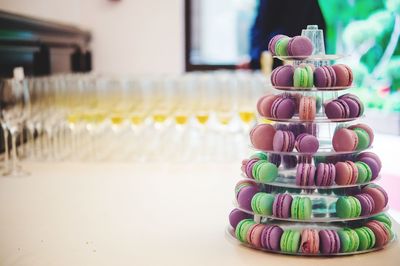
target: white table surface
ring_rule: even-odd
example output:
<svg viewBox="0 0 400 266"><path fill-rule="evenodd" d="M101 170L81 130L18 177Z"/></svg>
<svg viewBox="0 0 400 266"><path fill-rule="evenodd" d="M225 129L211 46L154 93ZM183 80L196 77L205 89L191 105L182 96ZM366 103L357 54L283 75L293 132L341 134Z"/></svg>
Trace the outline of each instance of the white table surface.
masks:
<svg viewBox="0 0 400 266"><path fill-rule="evenodd" d="M312 258L277 255L255 251L229 242L225 236L228 214L232 208L233 188L240 174L239 164L159 164L95 163L49 163L28 163L23 166L31 172L31 176L24 178L0 178L0 265L177 265L300 265L312 262L324 263L324 265L399 265L400 257L400 246L399 241L383 251L361 255L336 258ZM396 230L399 235L399 226L395 224Z"/></svg>

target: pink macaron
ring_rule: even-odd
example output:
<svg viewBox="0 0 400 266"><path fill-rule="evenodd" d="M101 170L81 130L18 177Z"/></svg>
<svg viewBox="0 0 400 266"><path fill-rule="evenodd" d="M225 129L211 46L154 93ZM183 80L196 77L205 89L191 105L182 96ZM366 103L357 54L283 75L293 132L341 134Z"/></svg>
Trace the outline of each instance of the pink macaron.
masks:
<svg viewBox="0 0 400 266"><path fill-rule="evenodd" d="M261 224L255 224L251 226L247 232L246 238L248 243L257 248L261 248L261 236L263 231L265 227L265 225Z"/></svg>
<svg viewBox="0 0 400 266"><path fill-rule="evenodd" d="M382 211L387 205L388 201L388 196L385 190L384 190L380 187L376 185L371 184L366 186L362 189L362 193L365 193L369 195L373 198L375 204L374 209L371 213L378 213Z"/></svg>
<svg viewBox="0 0 400 266"><path fill-rule="evenodd" d="M344 162L337 162L335 165L336 173L335 180L336 184L341 185L346 185L355 184L357 180L358 176L358 169L353 161L346 161Z"/></svg>
<svg viewBox="0 0 400 266"><path fill-rule="evenodd" d="M299 108L299 116L300 120L308 121L312 121L315 119L316 111L316 101L315 97L305 96L300 99Z"/></svg>
<svg viewBox="0 0 400 266"><path fill-rule="evenodd" d="M341 152L352 151L356 150L358 143L358 138L356 133L352 130L345 128L340 128L335 132L333 137L332 142L333 147L336 152Z"/></svg>
<svg viewBox="0 0 400 266"><path fill-rule="evenodd" d="M256 149L265 150L272 150L273 148L273 144L274 136L276 131L274 127L272 125L266 124L259 124L251 130L250 134L250 138L251 142Z"/></svg>
<svg viewBox="0 0 400 266"><path fill-rule="evenodd" d="M336 64L331 66L335 72L336 78L336 86L340 87L351 86L353 79L353 74L351 69L349 66L342 64Z"/></svg>
<svg viewBox="0 0 400 266"><path fill-rule="evenodd" d="M273 102L280 96L276 95L265 95L258 100L257 104L257 108L258 112L261 116L269 118L270 117L272 117L271 113L272 107Z"/></svg>

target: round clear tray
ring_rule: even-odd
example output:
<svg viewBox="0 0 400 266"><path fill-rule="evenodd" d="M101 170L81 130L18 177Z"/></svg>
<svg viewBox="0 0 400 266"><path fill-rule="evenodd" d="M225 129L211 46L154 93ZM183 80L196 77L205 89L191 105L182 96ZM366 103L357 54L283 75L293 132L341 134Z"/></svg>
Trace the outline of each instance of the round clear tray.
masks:
<svg viewBox="0 0 400 266"><path fill-rule="evenodd" d="M291 222L306 223L324 223L341 222L361 220L367 219L385 212L388 210L388 205L380 212L368 215L349 218L341 218L336 216L335 206L332 207L332 204L327 205L325 206L322 202L319 207L316 199L313 200L313 208L311 216L311 219L305 220L297 219L289 217L290 218L282 218L271 215L266 215L256 214L252 211L246 210L242 208L238 205L237 201L234 201L234 207L246 213L268 219L280 220L285 221ZM323 200L319 199L321 201Z"/></svg>
<svg viewBox="0 0 400 266"><path fill-rule="evenodd" d="M326 143L321 143L320 141L320 147L318 151L314 153L307 153L295 151L295 150L291 152L283 152L270 150L266 150L258 149L251 145L249 146L252 150L256 151L260 151L271 154L285 155L298 156L332 156L349 155L356 154L373 148L373 146L371 146L364 150L346 151L338 152L333 150L331 146L332 145L326 145Z"/></svg>
<svg viewBox="0 0 400 266"><path fill-rule="evenodd" d="M256 183L261 184L277 187L300 189L307 191L314 190L319 190L336 189L347 188L358 187L370 184L375 182L381 179L381 175L380 175L376 178L367 182L345 185L340 185L336 184L329 186L319 186L315 185L311 186L302 186L296 185L295 181L296 181L295 175L286 175L278 174L278 175L277 179L273 182L264 182L253 179L248 177L243 173L242 172L241 176L246 179L253 181ZM294 168L294 173L296 173L296 171ZM285 171L287 170L282 170Z"/></svg>
<svg viewBox="0 0 400 266"><path fill-rule="evenodd" d="M277 58L284 61L324 61L337 60L345 57L345 55L337 54L317 54L319 55L301 56L280 56L276 55L272 57L275 58Z"/></svg>
<svg viewBox="0 0 400 266"><path fill-rule="evenodd" d="M290 91L297 92L302 91L306 92L313 91L311 92L320 91L338 91L347 90L353 88L352 86L342 86L322 87L303 87L287 86L283 86L271 85L274 89L282 91Z"/></svg>
<svg viewBox="0 0 400 266"><path fill-rule="evenodd" d="M269 120L275 122L294 123L309 123L307 124L316 123L341 123L354 121L358 119L365 117L363 116L352 118L344 118L334 119L330 119L325 116L316 116L314 120L302 120L297 116L292 117L294 118L286 119L282 119L271 117L269 117L259 116L263 119Z"/></svg>
<svg viewBox="0 0 400 266"><path fill-rule="evenodd" d="M382 247L375 248L359 251L343 253L335 253L326 255L324 254L319 253L313 254L298 252L296 253L292 253L280 251L275 251L261 248L257 248L249 244L243 243L238 240L235 236L235 234L234 230L231 226L227 226L225 233L226 236L228 240L235 244L239 244L247 247L265 252L275 253L287 255L304 256L319 256L321 257L326 256L324 257L333 256L343 256L360 254L372 252L380 250L385 248L389 246L395 242L396 240L396 236L394 233L392 238L387 244ZM338 229L338 227L331 226L329 228L327 227L324 229Z"/></svg>

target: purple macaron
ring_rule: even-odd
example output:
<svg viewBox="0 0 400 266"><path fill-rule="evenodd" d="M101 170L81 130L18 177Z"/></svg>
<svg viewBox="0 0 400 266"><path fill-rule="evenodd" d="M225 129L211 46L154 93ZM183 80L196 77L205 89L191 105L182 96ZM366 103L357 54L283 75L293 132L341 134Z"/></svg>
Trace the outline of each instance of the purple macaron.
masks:
<svg viewBox="0 0 400 266"><path fill-rule="evenodd" d="M303 133L304 134L300 134L296 139L295 148L296 146L297 151L304 153L314 153L318 151L319 146L319 142L317 138L311 134Z"/></svg>
<svg viewBox="0 0 400 266"><path fill-rule="evenodd" d="M317 186L329 186L333 185L336 175L336 169L333 163L319 163L317 167L316 176L315 182Z"/></svg>
<svg viewBox="0 0 400 266"><path fill-rule="evenodd" d="M276 225L266 225L261 234L261 244L264 249L272 250L275 251L279 251L280 249L280 240L283 233L283 229L280 227Z"/></svg>
<svg viewBox="0 0 400 266"><path fill-rule="evenodd" d="M347 117L354 118L358 117L362 115L364 111L364 107L363 104L359 98L355 95L348 93L337 98L346 102L349 108L349 116Z"/></svg>
<svg viewBox="0 0 400 266"><path fill-rule="evenodd" d="M295 108L296 106L295 102L292 98L288 97L284 97L282 96L275 99L275 100L272 104L271 109L271 113L272 117L280 119L288 119L292 118L295 112Z"/></svg>
<svg viewBox="0 0 400 266"><path fill-rule="evenodd" d="M361 205L361 216L363 216L370 215L373 211L375 207L375 204L373 198L368 194L366 193L356 194L355 196L359 201Z"/></svg>
<svg viewBox="0 0 400 266"><path fill-rule="evenodd" d="M291 205L293 199L291 195L286 193L282 194L277 194L274 201L273 206L273 214L275 217L282 218L288 218L290 217Z"/></svg>
<svg viewBox="0 0 400 266"><path fill-rule="evenodd" d="M332 67L328 66L319 66L321 67L317 67L314 71L314 85L317 87L321 88L326 87L330 87L335 86L336 82L336 76L335 72Z"/></svg>
<svg viewBox="0 0 400 266"><path fill-rule="evenodd" d="M302 36L296 36L292 38L291 38L288 43L287 48L288 55L295 57L302 58L307 57L311 55L313 51L313 45L311 41L308 37Z"/></svg>
<svg viewBox="0 0 400 266"><path fill-rule="evenodd" d="M272 85L276 86L289 87L293 86L293 82L294 68L292 65L283 65L285 66L280 66L274 69L271 74L271 81Z"/></svg>
<svg viewBox="0 0 400 266"><path fill-rule="evenodd" d="M335 99L326 103L324 108L326 116L330 119L335 119L346 118L350 117L351 111L351 110L348 104L345 100L339 99Z"/></svg>
<svg viewBox="0 0 400 266"><path fill-rule="evenodd" d="M340 244L340 239L338 234L335 230L331 230L325 229L319 231L320 245L320 252L323 254L328 254L339 253L341 245Z"/></svg>
<svg viewBox="0 0 400 266"><path fill-rule="evenodd" d="M229 217L229 221L231 226L235 229L236 229L237 224L241 221L245 219L251 219L252 217L252 215L244 212L238 209L234 209L230 212Z"/></svg>
<svg viewBox="0 0 400 266"><path fill-rule="evenodd" d="M245 210L250 211L252 210L251 205L251 201L254 195L259 192L259 188L256 186L246 186L241 189L238 194L237 199L239 207Z"/></svg>
<svg viewBox="0 0 400 266"><path fill-rule="evenodd" d="M373 180L377 178L379 174L380 170L379 163L377 161L370 157L364 157L359 160L365 163L370 167L372 174L371 180Z"/></svg>
<svg viewBox="0 0 400 266"><path fill-rule="evenodd" d="M375 153L371 152L364 152L359 154L358 153L357 160L362 160L364 158L370 158L375 161L378 166L378 171L379 173L382 167L382 163L379 157Z"/></svg>

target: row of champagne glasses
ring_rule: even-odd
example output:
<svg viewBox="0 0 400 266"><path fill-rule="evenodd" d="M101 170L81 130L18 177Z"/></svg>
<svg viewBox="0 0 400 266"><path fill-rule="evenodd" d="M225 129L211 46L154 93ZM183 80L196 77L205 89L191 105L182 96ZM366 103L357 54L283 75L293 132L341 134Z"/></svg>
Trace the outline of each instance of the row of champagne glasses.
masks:
<svg viewBox="0 0 400 266"><path fill-rule="evenodd" d="M71 74L27 79L23 81L29 92L30 96L28 117L23 117L26 143L20 150L21 157L33 160L112 160L117 157L123 160L142 160L195 158L204 159L214 157L225 158L227 153L231 154L240 151L233 151L241 138L235 135L246 133L255 120L254 103L259 96L265 93L265 78L260 73L216 71L218 72L199 72L180 75L144 75L128 77L117 77L93 74Z"/></svg>

